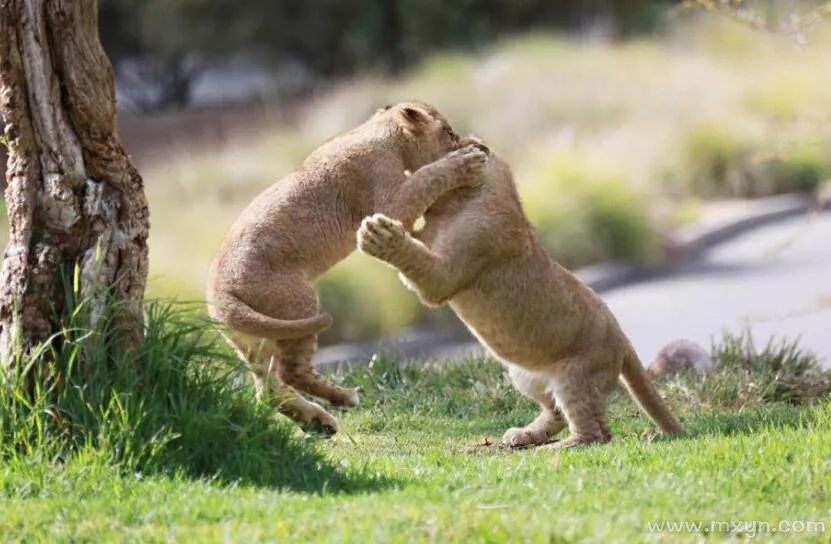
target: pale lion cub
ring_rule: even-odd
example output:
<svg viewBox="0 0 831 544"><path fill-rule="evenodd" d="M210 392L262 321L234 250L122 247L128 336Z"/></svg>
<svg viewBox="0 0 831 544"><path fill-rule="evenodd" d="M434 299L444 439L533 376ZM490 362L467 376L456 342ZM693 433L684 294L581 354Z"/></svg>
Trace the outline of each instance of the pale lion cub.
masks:
<svg viewBox="0 0 831 544"><path fill-rule="evenodd" d="M483 344L505 364L517 389L540 404L542 412L526 427L508 429L502 442L513 447L544 443L568 425L571 436L553 445L561 448L611 440L606 413L607 399L619 376L645 412L666 434L683 434L683 429L654 387L632 347L604 302L577 278L548 257L523 212L508 165L492 154L483 172L483 184L477 188L462 188L440 197L425 213L425 227L411 236L403 224L380 213L364 219L357 237L359 249L399 269L403 281L428 305L437 306L447 302Z"/></svg>
<svg viewBox="0 0 831 544"><path fill-rule="evenodd" d="M480 182L479 172L486 159L485 153L473 146L459 150L459 139L436 108L419 102L408 102L379 110L366 123L325 143L306 158L300 168L262 193L246 208L227 235L211 267L208 282L209 313L227 327L225 335L248 364L254 376L260 399L267 390L279 410L305 427L331 434L337 431L337 421L318 404L307 401L295 392L299 390L339 405L354 405L358 398L355 390L335 386L315 371L311 360L317 346L317 333L331 325L331 316L319 313L319 302L310 282L353 251L355 234L363 217L378 210L410 226L436 198L448 190Z"/></svg>

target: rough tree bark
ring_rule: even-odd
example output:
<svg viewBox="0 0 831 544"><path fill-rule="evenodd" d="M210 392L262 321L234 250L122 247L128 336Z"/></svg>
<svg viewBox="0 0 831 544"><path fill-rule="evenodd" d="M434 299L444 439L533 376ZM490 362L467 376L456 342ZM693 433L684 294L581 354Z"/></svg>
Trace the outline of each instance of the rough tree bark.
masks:
<svg viewBox="0 0 831 544"><path fill-rule="evenodd" d="M134 342L141 332L140 305L144 293L147 271L148 211L141 178L124 151L116 133L113 71L98 39L97 0L0 0L0 101L8 150L5 196L10 225L9 240L0 269L0 357L5 367L60 329L55 319L63 314L66 277L79 269L81 296L92 298L93 319L100 310L107 293L124 304L117 319Z"/></svg>

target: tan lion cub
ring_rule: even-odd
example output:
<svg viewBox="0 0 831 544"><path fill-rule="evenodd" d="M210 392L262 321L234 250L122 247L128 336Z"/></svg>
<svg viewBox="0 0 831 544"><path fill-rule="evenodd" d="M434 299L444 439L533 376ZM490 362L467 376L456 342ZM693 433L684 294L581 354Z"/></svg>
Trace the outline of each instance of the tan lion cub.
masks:
<svg viewBox="0 0 831 544"><path fill-rule="evenodd" d="M331 316L319 313L319 302L310 282L354 250L354 237L362 218L378 210L410 226L444 192L481 181L479 174L487 154L473 146L459 150L459 139L436 108L419 102L408 102L379 110L364 124L323 144L293 173L262 193L248 206L230 230L212 264L208 282L209 313L227 327L226 336L250 367L261 399L265 391L274 391L275 407L305 428L332 434L337 430L337 421L318 404L303 399L295 390L302 391L340 405L355 405L358 399L356 391L335 386L315 371L311 359L317 347L317 333L331 325Z"/></svg>
<svg viewBox="0 0 831 544"><path fill-rule="evenodd" d="M425 226L420 232L410 235L404 225L380 213L364 219L357 238L359 249L399 269L402 279L427 305L437 306L447 302L483 344L505 364L517 389L540 404L542 412L526 427L508 429L502 441L511 446L543 444L568 424L570 437L553 445L560 448L611 440L606 413L607 399L619 376L647 415L667 434L682 434L684 430L660 397L629 342L604 302L578 279L547 256L523 212L509 167L493 153L486 164L481 187L459 189L441 196L425 213Z"/></svg>

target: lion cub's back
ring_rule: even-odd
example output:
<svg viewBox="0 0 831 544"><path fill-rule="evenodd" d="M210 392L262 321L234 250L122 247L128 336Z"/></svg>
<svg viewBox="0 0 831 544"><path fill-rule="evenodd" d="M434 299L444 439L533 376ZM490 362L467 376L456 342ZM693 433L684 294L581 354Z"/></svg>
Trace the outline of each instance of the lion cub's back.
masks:
<svg viewBox="0 0 831 544"><path fill-rule="evenodd" d="M462 291L450 300L450 305L461 319L470 327L479 339L501 358L532 368L546 368L555 360L572 355L572 347L585 342L588 336L606 337L618 325L604 304L594 292L564 268L550 259L523 212L509 168L500 158L490 158L497 161L488 170L484 187L488 192L467 202L462 213L466 215L491 218L486 222L477 224L482 236L491 242L488 248L493 258L481 271L469 288ZM495 231L511 226L511 236L505 237Z"/></svg>

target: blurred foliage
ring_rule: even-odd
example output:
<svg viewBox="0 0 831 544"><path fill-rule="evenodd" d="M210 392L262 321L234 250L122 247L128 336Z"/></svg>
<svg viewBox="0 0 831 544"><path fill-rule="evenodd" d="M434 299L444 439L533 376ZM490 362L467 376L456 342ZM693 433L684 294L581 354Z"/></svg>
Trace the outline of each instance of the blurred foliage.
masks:
<svg viewBox="0 0 831 544"><path fill-rule="evenodd" d="M475 132L511 165L526 209L550 254L572 268L612 258L654 259L662 230L709 213L707 199L797 190L810 192L818 179L830 179L831 70L822 70L831 54L831 23L812 26L807 45L795 46L792 37L756 30L728 17L702 15L670 22L662 34L616 42L581 40L542 31L505 38L473 54L455 51L432 54L394 78L374 72L345 80L296 110L290 123L260 108L264 122L253 129L238 119L238 129L219 145L202 144L201 134L188 134L188 141L164 143L161 159L141 165L152 212L150 295L202 300L208 266L229 226L256 194L294 169L319 143L360 123L380 105L416 97L437 105L460 133ZM335 316L335 325L322 340L367 338L412 322L447 320L447 312L428 311L400 284L394 271L367 257L355 254L319 279L318 287L323 308ZM182 114L168 114L168 121Z"/></svg>
<svg viewBox="0 0 831 544"><path fill-rule="evenodd" d="M400 296L403 289L396 271L389 267L368 257L356 253L339 263L316 282L315 288L326 311L338 316L344 316L341 323L321 335L322 342L334 341L352 338L369 338L410 325L417 319L423 316L423 307L415 296ZM372 293L372 297L368 298L367 293Z"/></svg>
<svg viewBox="0 0 831 544"><path fill-rule="evenodd" d="M765 141L758 135L741 131L735 124L712 123L695 126L687 135L682 147L682 168L674 169L675 182L687 192L707 197L758 197L789 192L814 193L831 173L831 158L827 142L805 142L789 145L777 151L775 144Z"/></svg>
<svg viewBox="0 0 831 544"><path fill-rule="evenodd" d="M689 13L699 11L714 11L726 14L740 23L756 30L795 36L800 40L805 36L800 36L822 22L831 12L831 3L826 0L682 0L676 8L676 13Z"/></svg>
<svg viewBox="0 0 831 544"><path fill-rule="evenodd" d="M200 149L198 133L190 141L164 148L164 161L142 166L152 211L150 294L203 299L207 267L230 224L257 193L292 170L320 142L361 122L381 104L417 97L437 105L461 134L474 131L513 166L526 209L550 255L573 267L613 258L652 259L657 253L660 228L692 220L706 209L706 198L771 194L786 191L810 192L831 174L831 92L831 71L823 69L831 53L831 25L818 22L804 28L807 45L782 32L760 31L737 18L696 12L694 18L670 18L664 33L617 42L573 39L542 30L487 43L502 33L537 27L583 28L613 20L618 35L652 24L650 2L635 2L625 14L609 2L473 1L439 2L435 0L270 2L205 0L100 0L101 36L115 62L137 57L154 59L159 74L178 74L184 85L200 65L247 53L269 63L298 58L322 74L339 75L369 68L378 70L340 83L296 113L296 123L278 124L217 148ZM335 315L335 325L323 340L366 338L420 319L446 320L445 312L427 312L386 266L358 254L341 263L318 281L323 308ZM755 2L739 2L744 9L770 6L784 23L819 2ZM393 7L405 22L392 50L380 45L385 26L380 15ZM399 69L398 61L409 67L392 78L378 71ZM4 213L0 218L0 242L5 241L7 221ZM485 45L474 54L446 49ZM668 208L663 224L656 208Z"/></svg>
<svg viewBox="0 0 831 544"><path fill-rule="evenodd" d="M363 69L398 71L427 52L440 48L482 46L505 33L537 28L574 29L611 35L622 35L654 28L658 24L665 0L564 0L556 2L541 0L315 0L304 2L279 0L100 0L100 22L102 42L117 66L125 59L142 60L142 78L156 78L163 89L158 106L186 105L193 77L210 62L249 57L266 63L295 62L322 78L353 73Z"/></svg>
<svg viewBox="0 0 831 544"><path fill-rule="evenodd" d="M651 223L646 199L627 180L624 172L590 162L587 158L572 154L562 154L555 157L532 178L523 182L523 197L526 210L548 252L565 266L576 266L613 259L650 259L657 250L657 239Z"/></svg>
<svg viewBox="0 0 831 544"><path fill-rule="evenodd" d="M363 121L379 105L417 96L438 106L460 133L474 131L512 165L526 211L550 254L571 268L615 258L648 260L660 256L659 232L667 226L690 221L707 210L706 197L746 196L796 190L810 192L817 181L830 176L827 124L795 121L758 97L785 96L813 120L831 117L831 104L826 91L831 82L831 72L816 70L831 50L831 32L817 30L812 47L794 51L781 36L759 33L740 24L721 18L687 23L661 37L612 44L583 42L537 33L505 40L476 55L447 53L430 57L398 77L363 76L337 86L299 113L297 123L283 124L215 149L171 152L164 161L143 169L155 225L151 232L151 293L201 299L207 267L228 227L254 195L293 169L318 143ZM447 320L447 313L428 311L400 283L394 271L365 256L353 255L317 280L322 307L334 315L336 324L321 340L369 338L421 320ZM713 48L712 43L744 42L742 50Z"/></svg>
<svg viewBox="0 0 831 544"><path fill-rule="evenodd" d="M123 78L128 73L133 82L152 80L161 92L148 107L186 106L194 80L202 70L217 62L254 60L266 69L288 63L299 66L313 81L370 70L397 73L434 50L480 48L507 34L537 29L568 30L595 37L612 38L636 35L659 28L667 15L719 11L751 28L804 38L804 34L831 12L831 4L817 0L565 0L554 1L538 0L312 0L304 2L281 0L99 0L101 40ZM735 35L721 35L719 47L742 49L748 44ZM307 93L310 82L301 84L291 92Z"/></svg>

